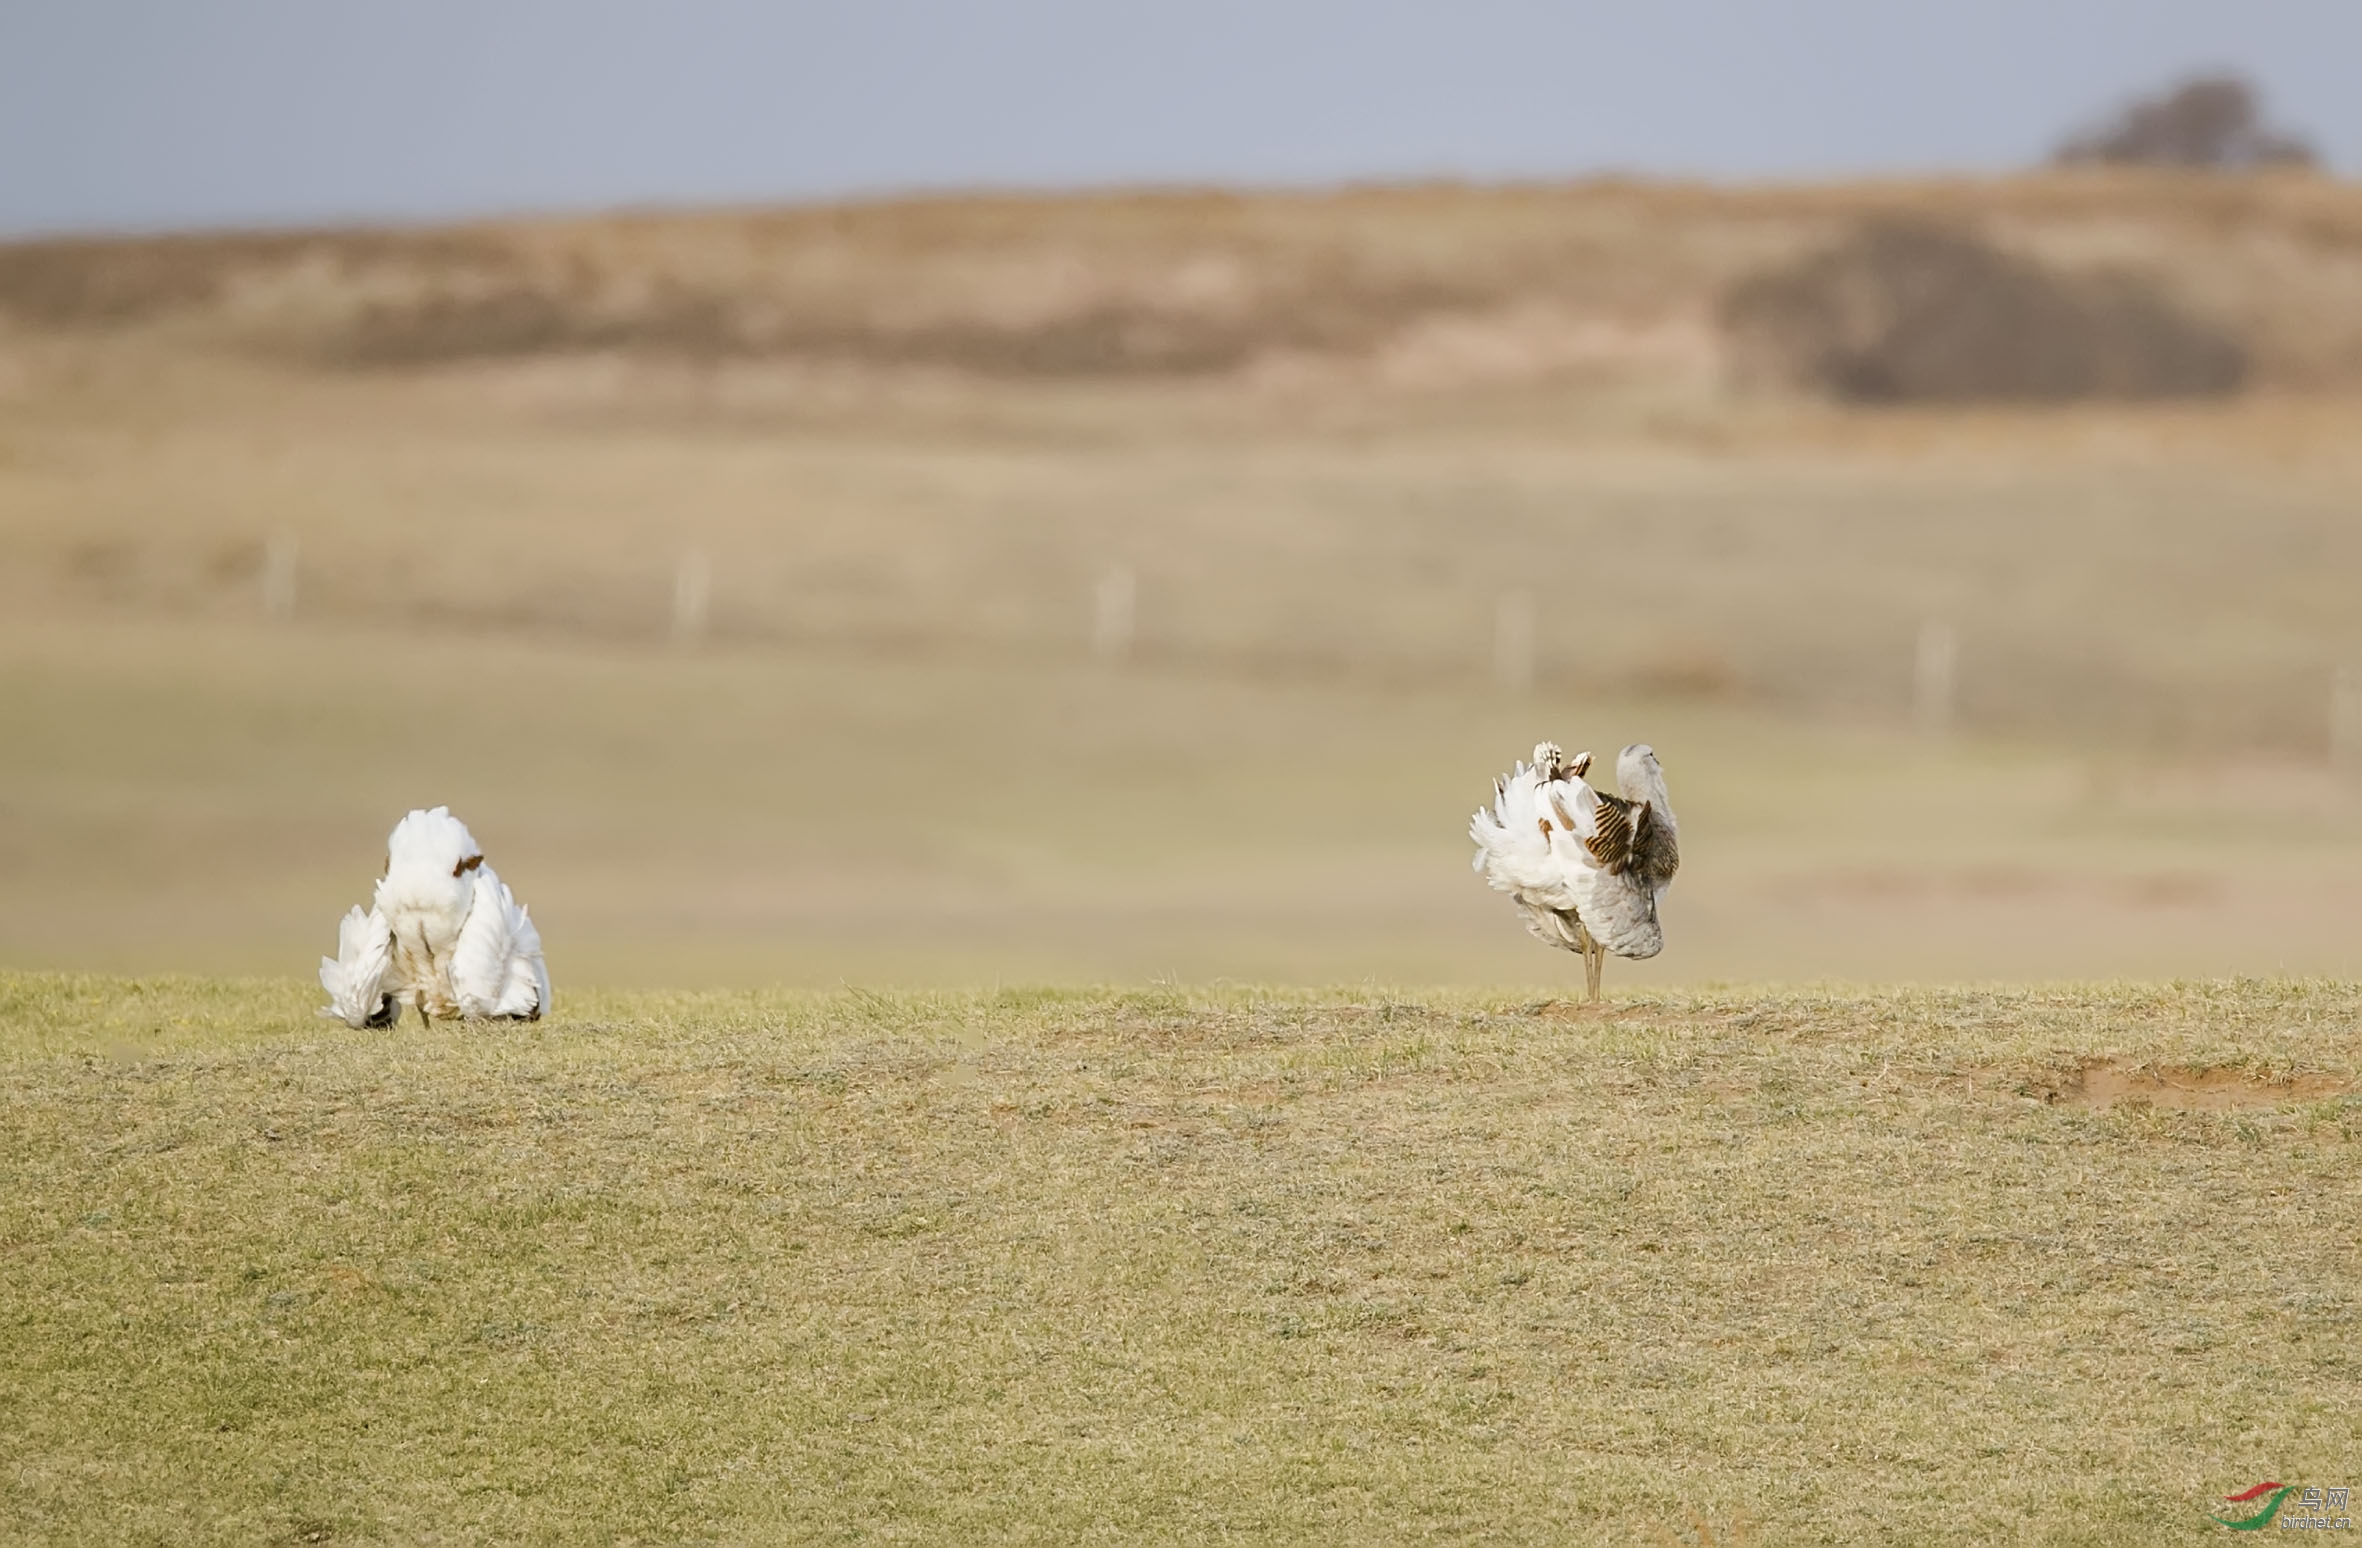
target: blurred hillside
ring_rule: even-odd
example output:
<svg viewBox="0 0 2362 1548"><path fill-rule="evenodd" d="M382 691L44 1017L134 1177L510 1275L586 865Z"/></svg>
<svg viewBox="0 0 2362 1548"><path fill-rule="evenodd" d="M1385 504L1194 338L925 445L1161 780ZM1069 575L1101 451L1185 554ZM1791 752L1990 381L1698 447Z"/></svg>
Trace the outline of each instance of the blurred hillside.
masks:
<svg viewBox="0 0 2362 1548"><path fill-rule="evenodd" d="M2333 669L2362 659L2348 395L2362 390L2362 191L2305 174L2241 177L2107 171L1983 183L1740 191L1648 187L1042 198L537 222L480 228L37 243L0 248L1 597L141 612L250 614L278 543L305 616L605 640L663 639L688 584L697 632L723 640L1056 659L1084 646L1096 587L1123 584L1129 656L1186 669L1453 685L1504 668L1518 682L1725 698L1810 713L1905 714L1913 640L1932 619L1962 632L1961 714L1984 729L2105 743L2232 735L2320 758ZM1825 398L1929 405L1905 415L1831 412Z"/></svg>
<svg viewBox="0 0 2362 1548"><path fill-rule="evenodd" d="M0 312L24 328L124 329L353 369L617 350L648 357L946 369L1003 379L1340 371L1407 387L1536 381L1607 373L1684 380L1719 368L1721 299L1733 287L1878 222L1941 221L2065 277L2129 283L2234 341L2252 360L2255 386L2313 389L2362 385L2362 190L2300 172L2226 179L2186 173L2092 170L2005 181L1740 190L1602 183L1556 188L1391 188L1318 195L1167 194L937 200L768 211L637 215L448 228L50 241L0 247Z"/></svg>

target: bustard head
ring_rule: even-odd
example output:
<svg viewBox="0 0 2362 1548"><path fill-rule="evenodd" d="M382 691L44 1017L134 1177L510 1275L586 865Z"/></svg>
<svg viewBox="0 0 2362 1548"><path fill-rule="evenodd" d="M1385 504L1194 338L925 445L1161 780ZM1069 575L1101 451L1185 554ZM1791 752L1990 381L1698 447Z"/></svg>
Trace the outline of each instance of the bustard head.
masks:
<svg viewBox="0 0 2362 1548"><path fill-rule="evenodd" d="M1629 800L1648 802L1662 813L1669 813L1669 803L1664 776L1652 746L1645 744L1632 744L1622 748L1617 761L1617 782L1619 793Z"/></svg>

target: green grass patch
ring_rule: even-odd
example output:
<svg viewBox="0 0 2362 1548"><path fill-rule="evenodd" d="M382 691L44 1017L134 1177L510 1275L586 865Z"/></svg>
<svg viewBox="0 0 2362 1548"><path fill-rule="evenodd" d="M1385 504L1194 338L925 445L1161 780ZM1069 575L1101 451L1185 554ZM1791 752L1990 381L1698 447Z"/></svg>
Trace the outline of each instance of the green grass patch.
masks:
<svg viewBox="0 0 2362 1548"><path fill-rule="evenodd" d="M1580 1008L1467 994L1236 991L569 995L553 1024L356 1034L317 1020L300 985L0 974L0 1538L13 1542L1698 1541L1700 1520L1722 1541L2195 1542L2210 1503L2263 1477L2350 1484L2357 1447L2362 1105L2351 1094L2362 987L2288 981L2021 991L1701 993ZM2179 1070L2207 1104L2082 1099L2081 1073Z"/></svg>

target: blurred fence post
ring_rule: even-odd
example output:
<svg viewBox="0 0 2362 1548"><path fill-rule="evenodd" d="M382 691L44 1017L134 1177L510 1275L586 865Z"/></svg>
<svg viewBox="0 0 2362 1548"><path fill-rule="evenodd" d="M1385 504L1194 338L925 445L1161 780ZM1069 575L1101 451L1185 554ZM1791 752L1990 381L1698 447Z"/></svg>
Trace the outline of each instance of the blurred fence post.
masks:
<svg viewBox="0 0 2362 1548"><path fill-rule="evenodd" d="M1921 734L1938 738L1950 734L1954 717L1959 639L1950 624L1931 618L1923 623L1917 641L1914 677L1914 721Z"/></svg>
<svg viewBox="0 0 2362 1548"><path fill-rule="evenodd" d="M1098 579L1094 593L1091 646L1094 657L1107 666L1121 666L1131 653L1136 627L1137 579L1132 567L1118 564L1109 566Z"/></svg>
<svg viewBox="0 0 2362 1548"><path fill-rule="evenodd" d="M2349 780L2362 780L2362 673L2349 666L2341 666L2334 672L2329 710L2329 738L2331 762L2336 773Z"/></svg>
<svg viewBox="0 0 2362 1548"><path fill-rule="evenodd" d="M1522 693L1531 689L1536 676L1537 621L1534 600L1529 592L1515 591L1503 594L1496 604L1493 659L1494 675L1499 686L1511 692Z"/></svg>
<svg viewBox="0 0 2362 1548"><path fill-rule="evenodd" d="M682 553L676 567L673 603L672 631L676 644L691 644L702 638L707 629L711 591L711 574L709 561L702 550L690 549Z"/></svg>
<svg viewBox="0 0 2362 1548"><path fill-rule="evenodd" d="M261 605L265 618L276 623L292 620L296 609L299 559L298 541L292 533L281 530L272 534L265 544L261 580Z"/></svg>

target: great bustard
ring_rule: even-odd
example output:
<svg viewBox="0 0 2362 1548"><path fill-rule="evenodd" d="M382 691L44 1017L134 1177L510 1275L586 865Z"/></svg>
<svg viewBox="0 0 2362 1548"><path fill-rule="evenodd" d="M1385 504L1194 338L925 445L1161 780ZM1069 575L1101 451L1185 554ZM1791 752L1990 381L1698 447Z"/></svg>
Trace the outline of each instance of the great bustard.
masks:
<svg viewBox="0 0 2362 1548"><path fill-rule="evenodd" d="M1678 829L1654 749L1642 743L1624 747L1617 760L1618 795L1599 793L1583 778L1592 760L1588 751L1567 759L1556 743L1537 745L1532 765L1520 764L1496 783L1496 804L1475 813L1468 832L1478 846L1473 865L1491 887L1512 897L1529 932L1547 944L1578 952L1584 958L1589 999L1598 1000L1605 955L1645 960L1664 946L1657 902L1679 868Z"/></svg>
<svg viewBox="0 0 2362 1548"><path fill-rule="evenodd" d="M468 830L446 807L409 812L389 836L387 867L367 913L355 906L339 924L339 955L322 959L319 977L332 1002L322 1013L356 1028L392 1025L403 1005L415 1005L422 1018L538 1019L551 1007L550 987L537 928L489 864Z"/></svg>

